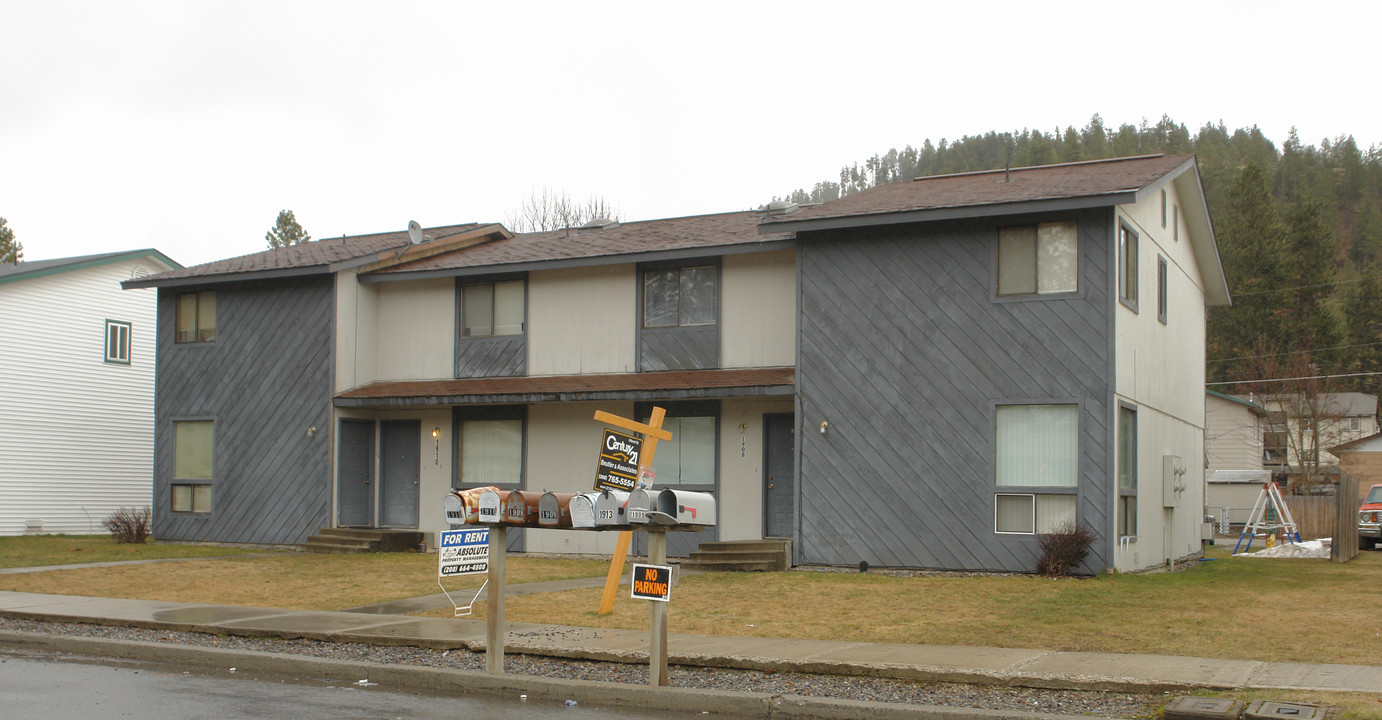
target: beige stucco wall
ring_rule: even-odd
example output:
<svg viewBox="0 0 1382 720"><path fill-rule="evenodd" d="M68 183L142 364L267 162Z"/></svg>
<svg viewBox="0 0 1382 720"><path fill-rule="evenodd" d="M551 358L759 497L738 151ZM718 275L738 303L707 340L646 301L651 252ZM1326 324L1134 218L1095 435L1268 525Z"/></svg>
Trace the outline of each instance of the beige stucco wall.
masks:
<svg viewBox="0 0 1382 720"><path fill-rule="evenodd" d="M630 402L573 402L530 405L527 413L525 450L526 462L525 488L531 490L565 492L584 492L593 489L595 471L600 442L605 425L593 420L595 410L603 410L622 417L633 418L634 405ZM617 538L617 532L565 531L525 529L525 548L527 552L553 553L612 554Z"/></svg>
<svg viewBox="0 0 1382 720"><path fill-rule="evenodd" d="M1200 270L1194 256L1187 228L1182 224L1179 241L1173 238L1173 209L1180 201L1173 185L1168 185L1167 227L1162 227L1160 192L1152 192L1141 203L1117 207L1112 229L1110 255L1114 279L1116 398L1109 417L1117 417L1118 400L1132 402L1138 409L1138 533L1136 541L1120 546L1115 553L1115 567L1123 571L1163 566L1166 561L1198 553L1204 504L1205 342L1206 311ZM1138 234L1138 307L1136 312L1116 300L1117 234L1119 220L1125 220ZM1187 471L1183 478L1186 487L1176 508L1163 508L1163 456L1176 455ZM1167 323L1158 320L1158 256L1167 258ZM1116 487L1116 464L1110 464L1110 484ZM1110 497L1110 513L1116 508L1116 492Z"/></svg>
<svg viewBox="0 0 1382 720"><path fill-rule="evenodd" d="M336 273L336 334L335 390L340 392L367 384L377 379L377 285L363 285L357 282L357 272L350 270Z"/></svg>
<svg viewBox="0 0 1382 720"><path fill-rule="evenodd" d="M454 281L448 278L378 284L377 336L378 379L403 380L448 378L454 375L454 344L456 303Z"/></svg>
<svg viewBox="0 0 1382 720"><path fill-rule="evenodd" d="M527 358L529 375L556 375L636 372L637 291L635 266L631 264L531 272L528 279L528 319Z"/></svg>
<svg viewBox="0 0 1382 720"><path fill-rule="evenodd" d="M731 368L792 366L795 360L796 272L794 250L724 256L722 268L722 296L723 306L721 315L722 367Z"/></svg>
<svg viewBox="0 0 1382 720"><path fill-rule="evenodd" d="M728 399L722 402L720 428L720 491L717 501L719 524L719 540L761 540L764 530L763 487L764 439L763 414L793 413L794 399L776 398Z"/></svg>

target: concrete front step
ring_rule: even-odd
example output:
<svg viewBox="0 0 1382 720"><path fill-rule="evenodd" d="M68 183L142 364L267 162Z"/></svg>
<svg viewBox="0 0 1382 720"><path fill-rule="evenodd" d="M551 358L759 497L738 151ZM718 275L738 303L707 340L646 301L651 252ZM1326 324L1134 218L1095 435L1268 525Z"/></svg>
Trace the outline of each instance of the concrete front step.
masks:
<svg viewBox="0 0 1382 720"><path fill-rule="evenodd" d="M333 528L323 528L303 545L303 549L310 552L337 553L385 552L416 552L425 537L424 533L410 530Z"/></svg>
<svg viewBox="0 0 1382 720"><path fill-rule="evenodd" d="M702 543L682 564L684 568L697 570L743 572L788 570L791 564L790 541L765 540L761 541L731 541Z"/></svg>

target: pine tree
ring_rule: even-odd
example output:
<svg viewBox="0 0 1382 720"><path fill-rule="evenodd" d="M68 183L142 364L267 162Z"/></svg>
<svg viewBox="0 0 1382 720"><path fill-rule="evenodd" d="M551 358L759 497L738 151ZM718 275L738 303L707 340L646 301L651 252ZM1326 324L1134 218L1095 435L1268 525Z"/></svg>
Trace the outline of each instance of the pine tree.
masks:
<svg viewBox="0 0 1382 720"><path fill-rule="evenodd" d="M1345 311L1349 349L1346 369L1351 373L1382 372L1382 261L1364 267L1362 280L1355 284L1348 294ZM1382 388L1382 376L1352 378L1346 385L1356 390L1377 394Z"/></svg>
<svg viewBox="0 0 1382 720"><path fill-rule="evenodd" d="M23 246L15 240L15 234L12 228L8 227L6 218L0 217L0 264L17 264L23 256Z"/></svg>
<svg viewBox="0 0 1382 720"><path fill-rule="evenodd" d="M1233 307L1214 308L1209 317L1208 349L1210 381L1246 379L1255 374L1256 368L1249 362L1235 359L1260 355L1285 341L1286 324L1282 315L1281 289L1287 287L1287 235L1269 191L1265 174L1260 167L1249 163L1239 174L1229 193L1228 207L1217 229L1220 253L1227 280L1235 298Z"/></svg>
<svg viewBox="0 0 1382 720"><path fill-rule="evenodd" d="M278 214L275 224L266 235L266 240L270 248L280 248L303 243L310 241L311 237L304 230L295 218L292 210L283 210Z"/></svg>

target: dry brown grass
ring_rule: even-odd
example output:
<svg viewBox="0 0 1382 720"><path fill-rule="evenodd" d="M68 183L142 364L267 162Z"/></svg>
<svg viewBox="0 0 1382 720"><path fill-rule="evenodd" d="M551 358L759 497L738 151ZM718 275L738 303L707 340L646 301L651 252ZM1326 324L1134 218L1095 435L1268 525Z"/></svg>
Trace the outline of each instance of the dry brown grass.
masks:
<svg viewBox="0 0 1382 720"><path fill-rule="evenodd" d="M437 584L437 555L402 553L345 555L292 554L267 558L230 558L116 567L63 570L0 577L0 590L297 609L336 610L441 592ZM590 560L560 560L514 557L507 560L508 583L531 582L599 575L608 567L606 562ZM485 581L481 575L446 580L446 589L477 588Z"/></svg>
<svg viewBox="0 0 1382 720"><path fill-rule="evenodd" d="M1377 665L1382 598L1382 553L1365 553L1347 566L1312 560L1219 559L1182 572L1141 575L1106 575L1091 579L917 577L899 578L876 574L791 572L746 574L714 573L687 577L673 590L669 613L670 631L695 634L828 639L848 638L863 641L1175 655L1261 660ZM507 598L507 620L616 628L647 628L647 603L629 599L624 587L612 614L597 616L600 589Z"/></svg>

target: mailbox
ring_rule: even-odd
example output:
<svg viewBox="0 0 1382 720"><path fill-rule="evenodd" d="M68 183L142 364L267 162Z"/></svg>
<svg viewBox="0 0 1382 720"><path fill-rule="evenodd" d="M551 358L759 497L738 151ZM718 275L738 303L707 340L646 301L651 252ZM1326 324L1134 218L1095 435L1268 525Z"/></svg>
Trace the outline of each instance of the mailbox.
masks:
<svg viewBox="0 0 1382 720"><path fill-rule="evenodd" d="M540 498L543 494L535 491L520 491L516 490L510 492L507 503L503 507L503 523L517 525L537 525Z"/></svg>
<svg viewBox="0 0 1382 720"><path fill-rule="evenodd" d="M478 509L480 496L485 492L498 489L492 486L485 486L465 490L457 489L452 491L444 499L443 505L447 521L452 525L458 525L475 523L479 521Z"/></svg>
<svg viewBox="0 0 1382 720"><path fill-rule="evenodd" d="M575 493L564 493L545 492L540 496L537 516L539 525L546 527L571 527L572 523L569 506L571 500L575 497Z"/></svg>
<svg viewBox="0 0 1382 720"><path fill-rule="evenodd" d="M630 524L648 524L648 512L656 510L656 493L645 489L638 489L630 493L626 508L626 522Z"/></svg>
<svg viewBox="0 0 1382 720"><path fill-rule="evenodd" d="M588 492L577 495L571 499L569 506L572 528L594 528L596 524L596 516L595 505L601 494L600 492Z"/></svg>
<svg viewBox="0 0 1382 720"><path fill-rule="evenodd" d="M595 502L595 527L620 527L628 525L625 507L629 497L629 493L617 490L606 490L601 492Z"/></svg>
<svg viewBox="0 0 1382 720"><path fill-rule="evenodd" d="M480 494L478 512L479 522L492 524L503 522L504 509L510 494L508 490L487 489Z"/></svg>
<svg viewBox="0 0 1382 720"><path fill-rule="evenodd" d="M712 526L716 524L716 505L714 496L710 493L669 489L664 489L657 494L655 512L650 515L650 522L661 524L672 524L702 526Z"/></svg>

